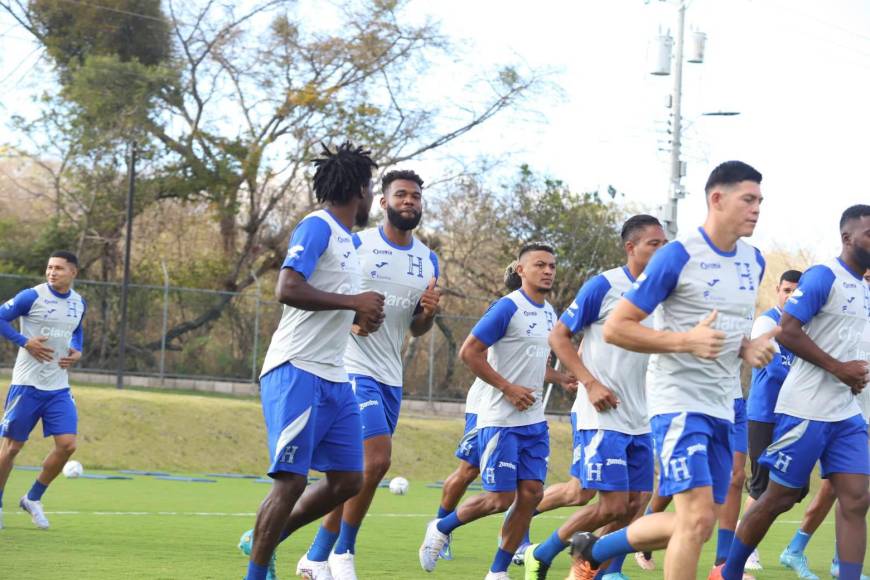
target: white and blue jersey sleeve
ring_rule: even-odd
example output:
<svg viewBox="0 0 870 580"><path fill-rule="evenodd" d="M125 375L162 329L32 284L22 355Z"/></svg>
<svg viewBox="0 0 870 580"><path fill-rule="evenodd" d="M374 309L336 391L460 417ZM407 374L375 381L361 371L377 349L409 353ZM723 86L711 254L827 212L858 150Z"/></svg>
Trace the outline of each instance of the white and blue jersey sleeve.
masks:
<svg viewBox="0 0 870 580"><path fill-rule="evenodd" d="M794 355L786 348L774 341L776 353L769 364L762 368L752 370L752 378L747 403L747 418L753 421L771 423L775 422L775 409L780 390L790 368ZM778 308L772 308L757 318L753 325L750 338L754 339L774 329L780 323L781 313Z"/></svg>
<svg viewBox="0 0 870 580"><path fill-rule="evenodd" d="M860 275L849 270L838 258L812 267L803 274L797 287L786 303L784 311L801 322L805 333L820 349L839 361L859 360L861 339L870 318L870 288ZM777 403L776 412L814 421L837 422L862 413L856 397L848 386L831 374L804 359L795 357L790 371L783 384Z"/></svg>
<svg viewBox="0 0 870 580"><path fill-rule="evenodd" d="M512 319L517 309L516 303L507 297L503 297L492 305L472 329L471 334L488 347L491 346L504 337Z"/></svg>
<svg viewBox="0 0 870 580"><path fill-rule="evenodd" d="M633 304L648 314L652 313L658 305L668 298L678 283L681 274L690 257L682 243L676 241L668 244L656 252L648 265L630 291L626 293L625 298Z"/></svg>
<svg viewBox="0 0 870 580"><path fill-rule="evenodd" d="M20 317L28 315L33 304L36 300L38 296L37 292L32 288L28 288L20 292L13 298L9 300L0 307L0 334L6 339L21 347L25 345L28 339L14 328L11 323Z"/></svg>
<svg viewBox="0 0 870 580"><path fill-rule="evenodd" d="M311 217L299 223L293 231L288 247L288 252L281 268L291 268L308 280L314 271L320 258L328 246L332 231L329 224L323 219L319 217Z"/></svg>
<svg viewBox="0 0 870 580"><path fill-rule="evenodd" d="M605 276L599 274L586 282L579 290L574 301L562 315L560 320L574 335L587 327L601 319L601 305L612 286Z"/></svg>

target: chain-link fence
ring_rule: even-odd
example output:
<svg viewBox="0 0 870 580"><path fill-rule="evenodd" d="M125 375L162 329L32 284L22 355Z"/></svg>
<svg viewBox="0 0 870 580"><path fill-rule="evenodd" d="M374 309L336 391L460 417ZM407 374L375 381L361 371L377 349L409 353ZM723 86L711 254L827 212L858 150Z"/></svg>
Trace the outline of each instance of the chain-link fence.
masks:
<svg viewBox="0 0 870 580"><path fill-rule="evenodd" d="M124 372L132 374L157 377L243 381L256 381L269 341L281 315L281 304L257 288L241 293L152 285L130 284L129 290L127 353ZM458 351L478 317L443 314L438 316L432 331L421 337L408 339L405 351L404 397L437 401L463 401L474 377L458 358ZM89 303L84 325L85 350L77 369L91 372L114 373L118 371L118 356L121 284L77 279L74 287ZM38 278L0 274L0 300L10 299L18 292L43 282ZM0 340L0 365L8 367L14 364L17 346ZM571 402L555 388L547 410L568 411Z"/></svg>

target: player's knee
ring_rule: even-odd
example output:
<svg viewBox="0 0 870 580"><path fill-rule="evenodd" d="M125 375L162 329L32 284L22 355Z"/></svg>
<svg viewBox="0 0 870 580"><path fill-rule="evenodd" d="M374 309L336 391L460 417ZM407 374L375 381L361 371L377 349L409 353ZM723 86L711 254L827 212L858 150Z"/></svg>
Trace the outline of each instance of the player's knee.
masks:
<svg viewBox="0 0 870 580"><path fill-rule="evenodd" d="M457 473L458 478L467 486L474 482L474 481L478 476L480 472L478 468L476 468L468 463L462 462L459 469Z"/></svg>
<svg viewBox="0 0 870 580"><path fill-rule="evenodd" d="M367 458L365 464L365 474L367 478L381 480L386 474L391 466L391 458L388 456L377 456L379 457Z"/></svg>
<svg viewBox="0 0 870 580"><path fill-rule="evenodd" d="M347 472L340 477L330 481L330 488L334 496L338 498L342 502L358 494L362 488L363 482L363 477L362 473L352 472Z"/></svg>
<svg viewBox="0 0 870 580"><path fill-rule="evenodd" d="M746 481L746 475L745 470L741 467L739 468L735 467L732 472L731 476L730 487L734 489L738 489L742 491Z"/></svg>
<svg viewBox="0 0 870 580"><path fill-rule="evenodd" d="M598 508L602 518L609 522L620 521L628 519L633 512L630 511L630 502L627 500L623 501L599 501Z"/></svg>
<svg viewBox="0 0 870 580"><path fill-rule="evenodd" d="M489 511L493 513L499 513L507 511L513 503L515 499L515 494L508 492L496 492L488 494L488 502Z"/></svg>
<svg viewBox="0 0 870 580"><path fill-rule="evenodd" d="M24 441L17 441L10 439L4 439L0 447L0 456L10 459L14 459L20 452L24 445Z"/></svg>
<svg viewBox="0 0 870 580"><path fill-rule="evenodd" d="M77 443L75 439L65 440L56 442L56 449L62 453L68 456L72 455L76 451L77 447Z"/></svg>
<svg viewBox="0 0 870 580"><path fill-rule="evenodd" d="M519 499L527 505L537 506L543 498L544 494L544 490L542 485L538 486L534 486L524 487L519 490Z"/></svg>
<svg viewBox="0 0 870 580"><path fill-rule="evenodd" d="M708 541L711 537L716 524L716 520L714 512L710 510L696 510L681 517L678 523L682 527L684 532L691 535L691 537L697 538L704 542Z"/></svg>
<svg viewBox="0 0 870 580"><path fill-rule="evenodd" d="M840 505L840 509L843 514L858 519L864 519L870 507L870 490L857 490L853 493L841 493L838 498Z"/></svg>

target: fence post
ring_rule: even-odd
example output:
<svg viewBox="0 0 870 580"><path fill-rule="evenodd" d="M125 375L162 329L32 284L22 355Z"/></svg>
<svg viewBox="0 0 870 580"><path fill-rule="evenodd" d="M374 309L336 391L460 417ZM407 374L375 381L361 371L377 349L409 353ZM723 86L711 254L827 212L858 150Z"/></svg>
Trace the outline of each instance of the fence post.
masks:
<svg viewBox="0 0 870 580"><path fill-rule="evenodd" d="M251 381L256 383L257 377L258 345L259 345L259 330L261 299L261 288L260 281L252 269L251 274L254 279L256 287L255 309L254 326L254 341L252 353L251 372Z"/></svg>
<svg viewBox="0 0 870 580"><path fill-rule="evenodd" d="M161 265L163 272L164 282L163 305L162 320L161 343L159 370L160 382L161 386L164 386L165 376L166 338L168 327L169 280L168 270L165 263L165 260L161 260Z"/></svg>
<svg viewBox="0 0 870 580"><path fill-rule="evenodd" d="M435 347L434 349L435 341L435 328L433 327L430 331L428 371L428 401L431 405L433 394L434 372Z"/></svg>

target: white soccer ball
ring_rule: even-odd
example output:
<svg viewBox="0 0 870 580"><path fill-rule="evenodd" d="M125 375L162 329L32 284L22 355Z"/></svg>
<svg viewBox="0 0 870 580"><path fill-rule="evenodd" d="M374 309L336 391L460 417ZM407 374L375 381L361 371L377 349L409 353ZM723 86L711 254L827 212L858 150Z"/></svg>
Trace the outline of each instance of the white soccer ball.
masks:
<svg viewBox="0 0 870 580"><path fill-rule="evenodd" d="M65 477L70 478L77 478L81 476L84 472L82 464L78 461L72 460L66 463L63 468L63 473Z"/></svg>
<svg viewBox="0 0 870 580"><path fill-rule="evenodd" d="M389 488L390 492L396 495L407 495L409 488L409 483L407 479L403 477L394 477L389 484Z"/></svg>

